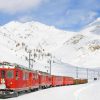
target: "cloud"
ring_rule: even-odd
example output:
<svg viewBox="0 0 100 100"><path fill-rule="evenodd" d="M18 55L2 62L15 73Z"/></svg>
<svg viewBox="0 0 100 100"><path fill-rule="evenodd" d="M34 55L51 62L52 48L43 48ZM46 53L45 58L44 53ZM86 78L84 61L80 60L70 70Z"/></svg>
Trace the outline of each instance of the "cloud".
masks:
<svg viewBox="0 0 100 100"><path fill-rule="evenodd" d="M42 2L46 0L0 0L0 10L1 12L5 12L13 14L14 13L28 10L34 8L38 6L42 3L44 3Z"/></svg>
<svg viewBox="0 0 100 100"><path fill-rule="evenodd" d="M95 19L98 15L98 12L93 11L89 10L79 9L68 9L65 14L65 15L56 20L55 24L58 28L60 25L60 28L67 29L71 30L69 29L71 29L75 31L76 29L76 31L82 28L86 25L95 20Z"/></svg>
<svg viewBox="0 0 100 100"><path fill-rule="evenodd" d="M28 22L33 20L34 19L30 16L22 16L21 18L21 16L17 18L17 21L24 22Z"/></svg>
<svg viewBox="0 0 100 100"><path fill-rule="evenodd" d="M73 10L68 10L66 13L67 20L72 22L73 24L82 22L87 23L94 19L98 14L98 13L93 11L80 9L71 9ZM70 19L72 20L69 20Z"/></svg>
<svg viewBox="0 0 100 100"><path fill-rule="evenodd" d="M49 25L53 25L57 27L57 28L66 29L72 29L72 30L84 28L83 27L88 24L94 20L99 16L100 16L100 1L98 0L86 0L86 2L83 0L0 0L0 12L1 14L0 18L2 21L0 22L6 22L6 20L16 20L16 19L22 22L25 22L33 20L41 22ZM5 13L1 13L2 12L7 12ZM8 17L5 17L6 16ZM2 20L3 19L5 20Z"/></svg>

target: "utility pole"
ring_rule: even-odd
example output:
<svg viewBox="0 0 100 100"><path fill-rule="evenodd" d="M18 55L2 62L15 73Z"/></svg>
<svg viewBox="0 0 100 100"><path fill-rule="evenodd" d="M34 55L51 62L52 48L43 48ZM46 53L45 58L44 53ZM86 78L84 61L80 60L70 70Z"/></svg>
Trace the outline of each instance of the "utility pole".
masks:
<svg viewBox="0 0 100 100"><path fill-rule="evenodd" d="M76 77L78 80L78 67L76 67Z"/></svg>
<svg viewBox="0 0 100 100"><path fill-rule="evenodd" d="M97 80L96 71L94 69L94 80Z"/></svg>
<svg viewBox="0 0 100 100"><path fill-rule="evenodd" d="M49 72L51 76L51 59L48 60L49 66Z"/></svg>
<svg viewBox="0 0 100 100"><path fill-rule="evenodd" d="M98 70L98 81L100 79L100 75Z"/></svg>
<svg viewBox="0 0 100 100"><path fill-rule="evenodd" d="M47 62L49 63L49 66L45 66L45 68L49 68L49 73L51 76L51 72L52 68L51 69L52 60L50 58ZM48 69L47 72L48 74Z"/></svg>
<svg viewBox="0 0 100 100"><path fill-rule="evenodd" d="M52 68L51 69L52 65L52 57L51 55L51 59L48 60L49 66L50 74L51 76L51 72Z"/></svg>
<svg viewBox="0 0 100 100"><path fill-rule="evenodd" d="M50 76L51 74L51 59L49 63L50 63Z"/></svg>
<svg viewBox="0 0 100 100"><path fill-rule="evenodd" d="M29 70L31 67L31 61L33 61L33 59L31 59L31 50L29 50L28 54L29 52L29 60L28 58L29 64Z"/></svg>
<svg viewBox="0 0 100 100"><path fill-rule="evenodd" d="M93 78L95 81L95 70L93 70L93 75L94 73Z"/></svg>
<svg viewBox="0 0 100 100"><path fill-rule="evenodd" d="M88 73L89 69L87 67L86 71L87 69L87 80L88 78Z"/></svg>
<svg viewBox="0 0 100 100"><path fill-rule="evenodd" d="M49 66L45 66L47 74L48 72L49 74L48 70Z"/></svg>
<svg viewBox="0 0 100 100"><path fill-rule="evenodd" d="M29 51L29 67L30 69L31 61L31 51Z"/></svg>

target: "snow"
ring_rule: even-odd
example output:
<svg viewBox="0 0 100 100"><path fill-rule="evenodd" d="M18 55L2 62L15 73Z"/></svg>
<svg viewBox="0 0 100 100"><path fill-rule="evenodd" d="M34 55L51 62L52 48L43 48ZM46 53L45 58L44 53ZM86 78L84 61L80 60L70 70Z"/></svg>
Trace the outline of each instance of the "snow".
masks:
<svg viewBox="0 0 100 100"><path fill-rule="evenodd" d="M100 63L98 59L100 59L100 47L99 49L100 45L100 35L99 37L100 29L100 21L98 18L95 22L90 25L87 26L89 27L86 27L82 30L66 41L65 42L58 50L57 52L55 51L54 53L57 58L61 58L63 62L65 62L73 65L82 67L95 68L99 66L100 66ZM99 25L96 24L98 23Z"/></svg>
<svg viewBox="0 0 100 100"><path fill-rule="evenodd" d="M80 85L78 86L68 86L56 87L43 90L41 90L31 93L23 95L20 96L16 98L11 98L6 100L17 100L15 99L20 100L29 100L27 99L34 100L32 99L37 100L67 100L65 99L70 100L75 100L75 91L76 91L85 85Z"/></svg>
<svg viewBox="0 0 100 100"><path fill-rule="evenodd" d="M100 98L100 81L96 81L98 82L95 82L86 86L87 87L83 87L75 93L79 94L77 96L77 98L79 100L99 100Z"/></svg>
<svg viewBox="0 0 100 100"><path fill-rule="evenodd" d="M78 69L79 73L78 78L89 78L89 82L95 78L96 78L100 79L100 68L100 60L99 62L100 56L100 38L99 34L100 30L100 18L97 19L97 20L90 24L82 30L79 32L72 32L60 30L52 26L48 26L35 21L23 23L15 21L13 21L3 26L0 26L0 62L4 61L8 61L8 62L20 64L25 66L28 67L28 59L30 49L31 51L31 58L34 60L33 65L33 69L35 70L39 70L49 72L50 70L50 65L47 61L52 61L51 66L52 64L52 74L56 75L65 76L71 76L76 78L77 77L76 68L81 67ZM42 90L32 93L20 96L17 99L19 100L28 100L26 99L35 100L47 100L51 99L62 100L99 100L100 96L100 81L95 81L97 82L94 82L82 85L78 85L68 86L58 87ZM12 100L17 100L15 99L17 98L9 98ZM87 77L87 67L89 71ZM33 55L36 54L35 56Z"/></svg>
<svg viewBox="0 0 100 100"><path fill-rule="evenodd" d="M50 60L54 61L56 63L52 63L52 74L64 76L64 75L69 76L76 77L76 70L75 65L76 67L87 68L99 68L100 64L100 60L99 62L100 56L100 50L99 48L100 42L100 38L97 34L93 34L90 30L95 29L95 25L97 24L90 25L83 30L79 32L72 32L60 30L52 26L48 26L38 22L35 22L35 21L23 23L15 21L11 21L13 22L8 23L5 25L0 27L0 62L5 61L7 61L12 63L16 63L22 65L26 67L29 67L29 61L28 63L29 56L29 52L31 49L31 59L35 60L34 61L33 63L31 60L31 67L32 65L34 70L39 70L47 72L50 72L50 64L47 62ZM87 69L80 69L79 78L87 78ZM95 73L93 71L89 71L89 78L92 79L95 77L99 77L98 72L98 70L95 71L97 71L95 75L94 76L91 74ZM95 48L97 45L98 49L94 50L94 46ZM34 57L34 54L36 54L36 57ZM99 20L95 21L98 22ZM46 55L49 54L49 56Z"/></svg>
<svg viewBox="0 0 100 100"><path fill-rule="evenodd" d="M55 87L47 89L41 90L34 92L22 95L18 96L20 97L14 98L10 98L6 100L17 100L15 99L20 100L29 100L27 99L34 100L32 99L37 100L99 100L100 98L100 87L99 89L100 85L100 81L96 81L96 82L80 85L73 85L67 86Z"/></svg>
<svg viewBox="0 0 100 100"><path fill-rule="evenodd" d="M15 63L21 64L27 66L28 66L28 61L25 60L26 57L28 57L28 51L31 50L32 50L32 54L36 52L36 51L33 50L40 49L40 50L44 49L46 51L42 51L42 54L40 55L37 51L38 55L39 58L41 55L44 55L47 53L51 53L60 47L64 41L68 39L73 36L75 32L71 32L59 30L51 26L49 26L42 24L41 23L32 21L32 22L21 23L16 21L13 21L5 25L0 27L0 44L4 46L5 47L4 52L6 54L7 54L11 52L15 52L12 54L16 57L12 57L16 59L17 60L13 61ZM12 61L13 60L9 57L10 58L4 59L7 60L12 62ZM6 47L8 49L10 49L8 53L6 52L5 51ZM17 57L19 58L21 62L17 61L19 60L15 58ZM3 57L0 57L0 60L5 60L1 58ZM38 58L36 59L35 60L39 59ZM39 61L41 59L37 60Z"/></svg>
<svg viewBox="0 0 100 100"><path fill-rule="evenodd" d="M0 89L6 89L6 88L5 84L0 84Z"/></svg>
<svg viewBox="0 0 100 100"><path fill-rule="evenodd" d="M46 65L48 59L50 59L50 55L48 58L45 54L50 53L52 56L65 63L67 63L74 66L78 66L84 68L95 68L100 66L100 63L98 59L100 59L100 38L98 34L100 32L99 27L100 18L97 19L97 20L90 24L82 30L79 32L74 32L59 30L52 26L48 26L38 22L35 22L35 21L23 23L15 21L10 22L5 25L0 27L0 44L4 50L0 51L7 55L11 53L14 55L12 55L14 60L12 60L12 57L0 57L0 60L6 60L26 66L28 66L28 61L25 59L28 58L28 51L31 50L32 50L32 57L35 61L40 63ZM35 52L37 55L38 56L34 59L33 55L34 55ZM41 53L35 51L38 50L36 49L41 50ZM9 52L6 52L5 49L7 48ZM0 54L2 56L1 52Z"/></svg>

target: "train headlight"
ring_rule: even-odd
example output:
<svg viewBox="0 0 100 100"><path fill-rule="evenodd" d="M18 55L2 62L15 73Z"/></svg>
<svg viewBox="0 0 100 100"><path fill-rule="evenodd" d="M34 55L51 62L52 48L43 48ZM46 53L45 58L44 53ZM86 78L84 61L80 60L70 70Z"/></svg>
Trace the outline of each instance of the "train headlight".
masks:
<svg viewBox="0 0 100 100"><path fill-rule="evenodd" d="M9 83L12 85L12 82Z"/></svg>
<svg viewBox="0 0 100 100"><path fill-rule="evenodd" d="M1 79L1 84L5 84L5 80L3 79Z"/></svg>

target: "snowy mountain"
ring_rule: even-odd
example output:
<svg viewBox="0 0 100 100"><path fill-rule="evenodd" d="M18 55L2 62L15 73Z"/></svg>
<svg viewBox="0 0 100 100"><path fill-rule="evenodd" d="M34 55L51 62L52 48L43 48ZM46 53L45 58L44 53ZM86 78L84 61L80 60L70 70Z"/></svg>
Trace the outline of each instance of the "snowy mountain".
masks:
<svg viewBox="0 0 100 100"><path fill-rule="evenodd" d="M66 40L70 39L75 33L76 32L68 32L56 29L55 27L51 26L49 26L42 24L41 23L32 21L33 22L20 23L22 22L19 22L13 21L5 25L0 27L0 45L3 50L1 51L0 56L0 61L8 61L13 63L17 63L23 65L28 66L29 53L31 50L31 59L33 59L34 63L34 67L35 65L37 66L44 65L42 66L48 65L48 60L52 58L50 57L54 58L54 55L52 55L53 52L58 50ZM5 55L5 56L3 55L4 53ZM8 55L9 53L9 57ZM31 63L33 63L32 61Z"/></svg>
<svg viewBox="0 0 100 100"><path fill-rule="evenodd" d="M57 62L61 62L68 63L75 66L88 67L99 67L100 65L99 58L100 60L100 38L99 34L100 20L99 17L97 20L87 26L82 30L79 32L72 32L59 30L52 26L49 26L42 24L41 23L32 21L33 22L20 23L22 22L13 21L5 25L0 27L0 61L9 61L13 63L16 63L28 66L29 52L31 52L31 59L33 59L35 65L39 66L40 65L48 65L48 60L52 59Z"/></svg>
<svg viewBox="0 0 100 100"><path fill-rule="evenodd" d="M100 60L99 62L100 56L100 35L99 37L100 29L100 18L97 19L97 20L87 26L82 30L66 41L65 42L62 46L62 47L59 48L58 52L55 52L55 57L56 55L59 59L59 57L61 58L63 62L69 63L77 66L86 67L92 68L99 67L100 65Z"/></svg>
<svg viewBox="0 0 100 100"><path fill-rule="evenodd" d="M29 22L25 23L15 22L12 22L0 27L0 61L8 61L14 63L22 64L23 65L28 66L28 59L29 53L28 53L31 49L31 57L34 61L34 66L32 67L36 66L42 70L48 66L46 65L48 60L52 58L54 62L57 62L52 65L52 73L54 74L60 75L65 74L69 76L76 77L77 75L76 72L76 68L70 65L71 63L75 66L90 67L98 67L97 71L98 70L100 65L99 61L100 55L100 38L98 34L93 33L93 31L91 32L92 29L95 29L95 25L86 27L85 29L77 33L73 32L68 32L59 30L51 26L52 27L36 22ZM41 91L41 90L23 95L17 97L18 100L26 100L29 98L31 99L29 100L33 100L33 98L36 100L43 100L54 99L54 95L56 98L56 100L65 100L68 98L71 100L99 100L100 96L100 90L98 87L100 87L100 81L95 81L97 82L80 85L75 85L51 88L47 89ZM81 77L87 78L87 73L86 69L82 69L82 71L79 71L81 69L78 69L79 72L78 74L79 76L77 77ZM91 72L89 70L88 74L88 78L90 79L96 77L99 79L98 73L94 73L93 69ZM11 100L15 100L17 98L10 98ZM98 92L97 93L97 88L98 88ZM65 64L68 63L70 64ZM54 94L56 93L57 95Z"/></svg>

